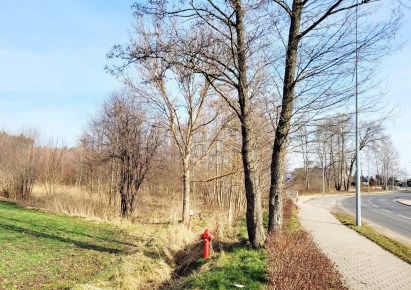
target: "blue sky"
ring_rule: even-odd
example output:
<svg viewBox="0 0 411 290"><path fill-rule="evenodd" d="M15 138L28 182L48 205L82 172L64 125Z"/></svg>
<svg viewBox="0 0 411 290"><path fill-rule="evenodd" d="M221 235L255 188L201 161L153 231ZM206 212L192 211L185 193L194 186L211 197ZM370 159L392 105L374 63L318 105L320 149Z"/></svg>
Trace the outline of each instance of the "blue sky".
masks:
<svg viewBox="0 0 411 290"><path fill-rule="evenodd" d="M405 43L401 49L394 54L384 59L380 71L380 77L385 79L385 82L389 90L385 97L390 107L395 107L395 118L388 120L385 124L386 132L391 138L400 156L400 163L401 167L406 169L408 178L411 178L411 10L405 11L405 22L399 34L398 40Z"/></svg>
<svg viewBox="0 0 411 290"><path fill-rule="evenodd" d="M0 130L4 129L15 134L30 126L39 129L42 144L46 144L49 138L60 138L67 146L73 146L92 115L108 94L119 87L117 80L103 70L107 62L106 55L112 45L127 43L129 38L128 34L133 20L131 6L134 0L125 0L119 1L105 0L0 0ZM398 106L398 119L386 123L387 132L392 138L396 147L400 154L402 167L407 168L408 175L411 175L411 32L410 11L406 11L406 23L400 33L400 40L406 42L402 50L384 60L381 69L381 77L386 79L387 85L390 89L386 99L390 106Z"/></svg>
<svg viewBox="0 0 411 290"><path fill-rule="evenodd" d="M65 1L33 0L0 0L0 128L13 132L18 132L27 127L33 127L39 130L42 142L46 142L50 137L62 139L70 146L74 145L93 112L107 95L118 87L118 81L103 70L107 63L106 54L114 44L127 43L132 20L131 1L93 0L69 0Z"/></svg>

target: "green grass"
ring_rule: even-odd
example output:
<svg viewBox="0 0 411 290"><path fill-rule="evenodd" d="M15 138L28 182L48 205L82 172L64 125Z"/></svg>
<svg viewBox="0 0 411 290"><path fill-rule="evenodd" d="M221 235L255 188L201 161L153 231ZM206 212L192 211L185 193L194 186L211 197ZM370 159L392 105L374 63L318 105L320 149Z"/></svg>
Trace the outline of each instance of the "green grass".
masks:
<svg viewBox="0 0 411 290"><path fill-rule="evenodd" d="M110 224L93 222L82 219L59 215L53 215L34 210L29 210L13 204L0 202L0 288L11 289L16 288L45 289L68 289L77 283L83 283L101 271L115 264L120 257L128 253L134 247L130 242L130 237L122 230Z"/></svg>
<svg viewBox="0 0 411 290"><path fill-rule="evenodd" d="M210 261L198 260L195 269L199 268L197 264L202 264L199 270L190 275L175 286L175 289L240 289L235 287L236 284L243 285L245 289L266 289L268 281L266 270L267 269L268 257L267 249L251 249L247 244L248 237L245 217L236 222L234 226L239 242L235 243L225 243L215 242L214 248L222 248L221 253L215 253L213 258ZM298 214L293 205L291 205L285 216L284 230L290 233L298 231L301 228L298 220ZM263 212L263 218L264 228L268 227L268 212Z"/></svg>
<svg viewBox="0 0 411 290"><path fill-rule="evenodd" d="M265 269L267 262L267 253L264 249L254 250L247 249L243 246L232 247L232 250L228 252L222 252L215 260L208 262L211 264L204 268L207 271L200 271L189 276L183 283L178 285L177 289L236 289L235 284L245 285L245 289L266 289L267 279Z"/></svg>
<svg viewBox="0 0 411 290"><path fill-rule="evenodd" d="M349 215L345 214L337 213L332 214L343 224L347 226L361 234L377 244L383 248L394 254L406 262L411 263L411 247L410 247L392 239L381 234L375 231L374 229L363 222L361 227L355 226L355 218Z"/></svg>
<svg viewBox="0 0 411 290"><path fill-rule="evenodd" d="M235 239L231 242L226 242L214 241L213 249L219 249L218 252L214 252L210 260L198 259L191 268L192 274L181 280L174 286L174 289L238 289L234 285L244 285L246 289L266 289L267 285L267 277L266 273L267 259L268 255L266 249L251 249L247 243L248 237L245 217L235 222L234 230L237 234ZM268 213L264 213L264 222L268 224Z"/></svg>

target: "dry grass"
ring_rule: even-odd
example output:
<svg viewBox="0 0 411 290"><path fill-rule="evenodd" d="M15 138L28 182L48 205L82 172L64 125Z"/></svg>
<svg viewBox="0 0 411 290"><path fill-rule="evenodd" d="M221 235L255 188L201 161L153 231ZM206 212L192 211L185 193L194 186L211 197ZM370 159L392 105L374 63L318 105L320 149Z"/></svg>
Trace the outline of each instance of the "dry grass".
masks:
<svg viewBox="0 0 411 290"><path fill-rule="evenodd" d="M138 252L128 256L122 257L118 265L108 271L102 273L93 280L85 284L76 286L74 289L123 289L127 290L140 289L159 289L159 285L171 278L171 267L161 259L154 259L151 257L145 255L144 252Z"/></svg>
<svg viewBox="0 0 411 290"><path fill-rule="evenodd" d="M107 198L104 194L98 195L96 193L90 194L86 188L62 185L55 186L56 190L53 194L48 194L43 185L34 185L31 199L23 204L56 213L82 217L95 220L114 221L122 220L120 216L120 201L119 197L110 205ZM160 193L150 193L142 191L137 197L137 203L135 213L129 218L133 223L146 224L177 224L181 219L181 194L167 195ZM204 220L210 217L210 213L202 211L203 205L191 203L191 208L194 212L193 219L199 220ZM212 220L220 220L219 213L213 213Z"/></svg>
<svg viewBox="0 0 411 290"><path fill-rule="evenodd" d="M56 213L88 218L91 219L97 219L108 221L119 218L119 212L117 208L111 205L101 196L94 194L90 194L84 189L80 187L61 185L56 185L54 193L47 193L43 185L35 185L32 193L32 197L29 203L33 205Z"/></svg>
<svg viewBox="0 0 411 290"><path fill-rule="evenodd" d="M171 280L174 268L174 258L175 254L194 242L197 235L182 224L172 224L168 225L160 224L134 224L124 221L118 225L132 235L136 245L136 249L134 253L120 258L118 264L97 276L91 281L84 285L80 285L75 289L159 289L162 285Z"/></svg>
<svg viewBox="0 0 411 290"><path fill-rule="evenodd" d="M178 222L181 218L181 203L180 196L171 196L151 195L142 193L138 198L138 204L135 214L128 220L121 219L119 213L119 205L109 205L106 199L101 198L96 194L91 195L84 189L71 186L56 186L53 194L48 194L44 186L36 185L33 191L32 198L23 204L55 213L82 217L97 221L107 221L119 227L132 237L132 242L135 246L133 252L127 255L119 257L116 265L103 271L85 284L77 285L74 289L158 289L172 278L174 271L177 266L175 256L180 254L192 244L198 244L199 237L205 228L217 229L221 236L228 232L224 214L219 213L201 212L202 205L192 205L195 214L189 228Z"/></svg>
<svg viewBox="0 0 411 290"><path fill-rule="evenodd" d="M190 274L196 266L196 262L201 267L202 245L199 241L200 234L208 227L220 242L231 244L237 235L237 229L229 224L227 213L216 209L205 211L205 207L201 204L193 204L194 216L189 228L179 222L181 215L181 198L180 194L164 196L160 194L150 195L143 192L138 198L138 204L135 214L128 220L121 219L118 211L119 205L109 205L106 199L101 198L96 194L90 195L85 189L67 186L56 186L53 194L48 194L43 185L37 185L33 192L33 198L29 201L29 205L57 213L78 216L98 221L102 220L107 221L119 227L132 237L132 242L135 246L133 252L127 255L119 257L116 264L100 273L86 283L76 286L75 289L161 289L166 289L175 282L176 276ZM230 257L226 260L229 262L235 259Z"/></svg>
<svg viewBox="0 0 411 290"><path fill-rule="evenodd" d="M32 205L54 212L84 217L89 219L109 221L121 228L131 236L135 251L127 255L119 257L116 265L105 270L83 285L77 285L75 289L159 289L173 285L177 276L189 274L198 267L208 269L201 259L202 245L199 241L199 235L208 227L222 244L229 245L233 243L233 237L237 237L237 228L229 226L226 212L205 212L201 204L193 205L194 215L190 228L179 223L181 208L180 196L167 196L143 194L139 196L137 210L130 220L124 220L119 217L118 206L109 206L107 202L95 194L91 195L80 188L59 186L53 194L46 194L42 186L37 186L33 193ZM291 201L286 201L284 208L284 217L287 230L281 234L271 237L267 245L270 253L268 272L272 289L345 289L331 263L316 247L309 235L300 229L298 222L293 211L294 206ZM244 276L242 259L234 263L238 250L245 257L252 253L255 261L256 269L263 265L264 251L253 253L241 248L225 253L229 256L217 255L217 260L221 262L217 268L213 270L213 276L200 275L190 282L196 285L209 285L206 279L222 285L228 276L236 280ZM234 268L234 264L241 267L235 271L227 271ZM224 269L223 265L230 265L226 270L222 271L216 269ZM246 282L251 285L252 281Z"/></svg>
<svg viewBox="0 0 411 290"><path fill-rule="evenodd" d="M269 289L348 289L343 285L340 274L336 270L330 260L320 251L311 237L308 233L295 225L297 219L296 214L292 214L293 203L289 200L285 203L284 210L284 214L286 226L286 230L269 238L267 245L269 253L269 259L267 272L269 277Z"/></svg>

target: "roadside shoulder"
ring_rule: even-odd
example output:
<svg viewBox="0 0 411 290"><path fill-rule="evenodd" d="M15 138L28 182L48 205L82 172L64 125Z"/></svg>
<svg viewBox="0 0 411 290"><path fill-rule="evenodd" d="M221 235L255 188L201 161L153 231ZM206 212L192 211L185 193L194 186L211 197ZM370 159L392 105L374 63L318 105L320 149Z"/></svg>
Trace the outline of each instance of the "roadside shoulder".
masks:
<svg viewBox="0 0 411 290"><path fill-rule="evenodd" d="M378 233L392 239L404 244L408 246L411 246L411 240L390 230L379 225L363 217L362 218L362 219L366 224L372 228ZM342 214L350 216L355 217L355 215L344 207L341 203L342 198L341 198L336 201L336 202L332 208L330 208L330 213L333 213Z"/></svg>

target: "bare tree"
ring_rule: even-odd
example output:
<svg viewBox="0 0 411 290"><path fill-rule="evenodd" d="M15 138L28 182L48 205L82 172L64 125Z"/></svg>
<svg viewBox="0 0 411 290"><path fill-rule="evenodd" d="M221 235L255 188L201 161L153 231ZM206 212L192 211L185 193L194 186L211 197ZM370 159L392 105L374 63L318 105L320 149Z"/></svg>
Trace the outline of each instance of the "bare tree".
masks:
<svg viewBox="0 0 411 290"><path fill-rule="evenodd" d="M252 98L259 94L261 76L267 61L261 54L257 54L259 48L264 47L262 35L265 33L254 23L257 18L249 12L260 4L258 0L245 4L240 0L223 2L205 1L190 1L186 3L156 3L150 2L135 5L137 16L154 16L153 22L167 22L168 38L163 37L161 42L152 41L149 48L140 46L134 42L128 47L116 46L108 56L124 59L124 65L116 68L115 73L121 72L125 67L142 59L160 59L168 64L182 66L196 73L202 74L217 94L223 98L240 121L242 141L241 151L244 171L244 181L247 204L247 226L250 242L253 247L261 247L265 240L265 236L262 219L261 191L259 185L257 163L255 156L255 144L252 114L253 103ZM254 41L258 37L262 42ZM253 46L258 43L258 47Z"/></svg>
<svg viewBox="0 0 411 290"><path fill-rule="evenodd" d="M199 74L194 73L185 67L176 65L172 66L159 59L146 59L141 61L137 69L142 76L144 85L138 85L129 80L128 83L143 102L147 102L159 115L161 119L165 120L164 123L178 149L181 166L183 185L182 219L185 224L189 221L190 199L192 176L192 172L194 168L208 153L223 127L224 122L210 135L198 142L196 137L209 128L216 120L218 113L218 108L212 105L213 101L210 91L210 84L206 78ZM149 47L149 41L153 40L148 38L148 33L142 28L139 32L139 38L142 46ZM194 155L193 148L197 148L199 154ZM158 43L162 39L157 39ZM202 148L200 153L198 148ZM158 38L162 35L156 35Z"/></svg>
<svg viewBox="0 0 411 290"><path fill-rule="evenodd" d="M274 231L282 227L282 195L284 187L284 158L287 150L288 140L293 118L299 118L298 115L303 115L306 120L315 119L322 115L326 115L326 110L334 107L338 103L341 108L353 96L354 88L352 81L355 55L357 48L362 62L361 66L363 74L359 81L363 84L370 82L373 67L368 65L389 52L389 41L398 29L399 21L401 15L394 12L388 20L375 23L365 23L366 18L375 5L372 1L364 1L357 4L353 1L336 0L323 2L296 0L291 1L273 0L277 18L273 21L280 37L285 42L285 52L284 73L282 78L282 99L280 116L276 131L272 155L270 199L269 204L269 231ZM355 39L356 15L361 20L360 32ZM286 19L286 24L280 21L278 19ZM355 15L357 6L360 12Z"/></svg>
<svg viewBox="0 0 411 290"><path fill-rule="evenodd" d="M381 171L377 173L376 177L382 185L385 190L387 190L394 184L393 181L394 180L403 174L403 170L400 169L399 162L399 157L398 152L395 148L390 137L385 135L375 144L375 145L372 149L374 150L377 157L376 161L376 165Z"/></svg>
<svg viewBox="0 0 411 290"><path fill-rule="evenodd" d="M33 130L29 130L27 133L16 136L10 135L5 132L0 132L0 144L2 149L0 155L0 185L5 196L25 200L29 199L37 175L38 167L37 168L38 157L36 139L37 133Z"/></svg>
<svg viewBox="0 0 411 290"><path fill-rule="evenodd" d="M40 149L40 160L42 171L40 177L45 190L47 194L55 194L59 184L62 184L63 180L64 155L68 148L59 148L57 141L50 140L48 145Z"/></svg>
<svg viewBox="0 0 411 290"><path fill-rule="evenodd" d="M256 154L255 106L263 94L268 79L275 83L267 85L276 89L270 95L275 101L270 104L279 115L272 116L275 133L272 144L269 214L269 231L280 230L282 225L282 193L284 189L284 162L291 130L296 130L308 122L316 122L332 114L349 109L348 101L353 98L354 86L352 81L355 55L359 51L362 73L360 83L372 85L373 62L390 51L389 41L397 30L400 15L395 13L386 21L366 23L367 16L375 5L366 1L357 4L352 1L337 0L318 3L300 0L286 1L274 0L270 3L263 1L243 0L220 1L205 0L182 2L146 1L134 5L136 17L144 23L152 23L155 28L149 34L148 46L132 40L128 46L115 46L108 56L121 59L125 62L111 71L120 75L127 66L149 59L160 60L170 66L179 66L204 76L214 91L219 95L238 118L241 129L242 154L245 190L247 201L247 225L250 241L253 247L261 247L265 238L262 224L261 203L261 191ZM359 5L360 32L355 39L355 9Z"/></svg>
<svg viewBox="0 0 411 290"><path fill-rule="evenodd" d="M119 167L118 189L121 199L121 213L122 217L127 217L131 215L136 207L138 194L160 142L159 130L156 124L149 121L133 96L124 92L113 94L109 100L103 105L99 116L91 122L90 129L83 142L91 147L97 145L98 150L99 162L109 163L114 159Z"/></svg>

